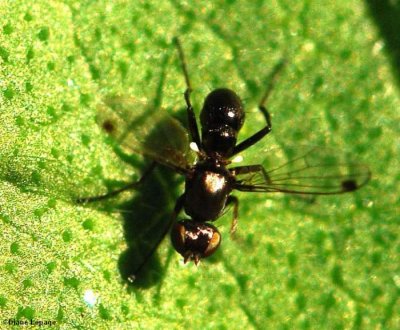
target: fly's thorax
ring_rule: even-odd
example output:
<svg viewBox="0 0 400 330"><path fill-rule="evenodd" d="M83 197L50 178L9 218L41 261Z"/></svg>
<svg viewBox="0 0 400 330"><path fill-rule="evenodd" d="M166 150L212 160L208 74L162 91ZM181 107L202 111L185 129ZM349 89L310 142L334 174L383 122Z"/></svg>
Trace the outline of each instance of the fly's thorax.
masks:
<svg viewBox="0 0 400 330"><path fill-rule="evenodd" d="M213 162L207 161L201 162L196 165L192 174L186 178L185 201L184 206L185 212L195 220L200 222L213 221L221 214L224 208L228 197L232 190L232 178L229 171L225 167L214 160Z"/></svg>

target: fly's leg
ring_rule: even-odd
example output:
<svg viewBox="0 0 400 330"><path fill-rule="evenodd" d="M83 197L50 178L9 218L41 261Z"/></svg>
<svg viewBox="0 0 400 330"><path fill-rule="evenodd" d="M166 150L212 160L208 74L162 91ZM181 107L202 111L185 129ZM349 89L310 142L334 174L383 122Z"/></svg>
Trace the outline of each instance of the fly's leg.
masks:
<svg viewBox="0 0 400 330"><path fill-rule="evenodd" d="M248 138L237 145L235 147L233 151L231 157L245 150L259 141L269 133L272 129L271 118L266 106L267 101L275 85L278 76L281 71L284 67L285 61L280 61L274 68L270 76L268 85L260 102L258 107L265 119L266 123L267 123L265 127Z"/></svg>
<svg viewBox="0 0 400 330"><path fill-rule="evenodd" d="M264 182L265 183L270 184L272 183L270 178L262 165L258 164L256 165L249 165L243 166L233 167L229 169L230 173L234 176L251 173L259 173L263 176Z"/></svg>
<svg viewBox="0 0 400 330"><path fill-rule="evenodd" d="M231 156L233 156L245 150L255 144L268 134L272 129L272 127L270 115L266 108L260 104L259 108L260 110L263 114L267 123L267 125L262 129L250 137L235 146Z"/></svg>
<svg viewBox="0 0 400 330"><path fill-rule="evenodd" d="M233 204L233 215L230 231L231 238L233 236L236 231L238 223L238 213L239 201L237 197L235 196L229 196L227 201L227 205L232 204Z"/></svg>
<svg viewBox="0 0 400 330"><path fill-rule="evenodd" d="M152 172L156 166L158 164L157 163L153 161L148 168L147 168L138 181L133 182L123 187L113 191L107 193L102 195L87 197L78 198L75 203L82 204L99 201L103 200L116 196L122 192L132 189L136 188L143 183L146 179Z"/></svg>
<svg viewBox="0 0 400 330"><path fill-rule="evenodd" d="M189 77L186 61L182 47L179 39L175 36L174 41L177 48L180 61L185 80L186 86L186 90L184 94L185 101L187 106L187 112L189 129L191 136L192 141L196 143L198 148L201 149L201 142L199 132L195 115L190 99L190 95L192 91L192 89Z"/></svg>
<svg viewBox="0 0 400 330"><path fill-rule="evenodd" d="M145 265L155 252L160 244L168 233L173 223L175 223L177 217L183 208L184 200L184 196L186 195L182 194L177 200L174 209L173 213L167 225L156 242L144 258L142 262L136 269L133 274L133 275L130 276L130 281L134 281L137 276Z"/></svg>

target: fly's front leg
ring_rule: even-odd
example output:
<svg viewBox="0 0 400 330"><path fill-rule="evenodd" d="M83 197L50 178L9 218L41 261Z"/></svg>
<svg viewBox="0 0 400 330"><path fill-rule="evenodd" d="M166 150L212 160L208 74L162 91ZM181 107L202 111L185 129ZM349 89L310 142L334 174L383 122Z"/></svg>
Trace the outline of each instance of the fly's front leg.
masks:
<svg viewBox="0 0 400 330"><path fill-rule="evenodd" d="M265 136L272 130L272 127L270 115L266 108L262 105L261 106L260 104L259 109L263 114L267 123L267 125L262 129L250 137L235 146L231 156L233 156L245 150L253 145L259 141Z"/></svg>
<svg viewBox="0 0 400 330"><path fill-rule="evenodd" d="M190 96L192 89L189 77L186 61L182 47L179 40L176 36L174 39L178 52L181 65L185 80L186 86L186 90L184 94L185 101L187 106L187 111L189 130L191 135L192 141L196 143L198 148L202 149L200 137L196 119L193 107L190 100Z"/></svg>
<svg viewBox="0 0 400 330"><path fill-rule="evenodd" d="M231 156L233 156L245 150L259 141L269 133L271 132L272 128L271 118L266 106L267 101L275 85L278 75L281 71L284 66L285 61L280 61L274 68L271 74L269 79L269 83L260 102L258 107L260 111L263 115L265 119L266 123L265 127L237 145L235 147Z"/></svg>

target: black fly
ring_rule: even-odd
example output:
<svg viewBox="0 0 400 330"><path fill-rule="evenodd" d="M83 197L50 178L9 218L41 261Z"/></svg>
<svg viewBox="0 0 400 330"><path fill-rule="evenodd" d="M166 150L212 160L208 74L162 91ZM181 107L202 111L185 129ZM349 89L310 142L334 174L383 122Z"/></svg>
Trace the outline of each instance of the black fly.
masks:
<svg viewBox="0 0 400 330"><path fill-rule="evenodd" d="M175 41L187 87L184 96L187 108L188 125L190 141L196 145L197 160L191 159L188 134L179 122L169 116L166 112L149 109L142 111L132 100L116 97L108 100L107 104L111 112L107 118L99 120L101 127L118 142L133 152L139 153L154 161L138 182L132 183L121 189L100 196L78 199L80 203L96 201L113 196L125 190L135 187L152 171L156 164L164 165L185 176L185 191L178 199L169 225L137 270L138 272L171 228L171 240L175 250L183 256L185 262L192 260L197 264L200 260L213 254L221 244L221 236L217 228L211 223L220 217L228 205L233 205L233 217L231 232L235 232L238 215L238 198L230 194L235 190L251 192L275 192L324 195L345 193L357 190L368 182L371 174L366 166L353 163L347 159L342 160L328 149L299 147L273 150L269 150L267 160L260 164L231 167L231 159L235 156L258 142L271 131L271 118L265 105L277 75L284 63L279 64L273 72L271 81L259 104L259 109L265 120L266 126L241 142L237 143L238 134L245 121L245 114L242 102L235 92L226 88L216 89L207 95L200 116L201 130L200 134L190 98L192 90L184 55L180 42L176 37ZM177 216L183 209L189 218L176 222Z"/></svg>

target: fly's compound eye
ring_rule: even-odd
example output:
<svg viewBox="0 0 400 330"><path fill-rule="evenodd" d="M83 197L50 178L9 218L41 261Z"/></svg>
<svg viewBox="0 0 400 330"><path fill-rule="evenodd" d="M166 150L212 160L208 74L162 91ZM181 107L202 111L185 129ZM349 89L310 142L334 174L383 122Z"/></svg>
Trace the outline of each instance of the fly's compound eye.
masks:
<svg viewBox="0 0 400 330"><path fill-rule="evenodd" d="M171 240L175 250L183 256L185 263L191 260L197 265L201 259L212 255L217 249L221 241L221 235L216 227L206 223L192 221L190 220L176 222L171 231Z"/></svg>

